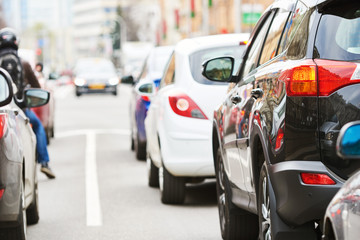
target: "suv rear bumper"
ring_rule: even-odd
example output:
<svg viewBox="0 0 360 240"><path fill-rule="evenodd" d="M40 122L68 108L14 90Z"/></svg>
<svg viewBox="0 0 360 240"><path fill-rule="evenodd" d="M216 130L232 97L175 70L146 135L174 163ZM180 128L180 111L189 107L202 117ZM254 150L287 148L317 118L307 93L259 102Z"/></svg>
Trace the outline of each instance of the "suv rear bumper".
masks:
<svg viewBox="0 0 360 240"><path fill-rule="evenodd" d="M272 186L273 187L276 199L276 206L277 212L284 222L294 226L298 226L310 221L315 220L322 219L329 203L338 190L340 189L344 182L344 181L328 170L322 162L298 161L289 161L267 166ZM312 173L321 173L326 174L332 178L336 183L335 185L309 185L302 182L300 175L301 172Z"/></svg>

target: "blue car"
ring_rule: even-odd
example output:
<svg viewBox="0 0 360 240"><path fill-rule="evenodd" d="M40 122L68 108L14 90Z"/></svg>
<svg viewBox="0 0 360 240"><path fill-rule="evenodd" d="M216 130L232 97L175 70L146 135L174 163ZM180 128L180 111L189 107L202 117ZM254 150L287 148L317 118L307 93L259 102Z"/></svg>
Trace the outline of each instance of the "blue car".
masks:
<svg viewBox="0 0 360 240"><path fill-rule="evenodd" d="M130 108L131 140L131 149L135 151L137 160L146 160L146 136L144 122L151 100L152 95L154 94L159 86L163 73L171 54L173 51L173 46L164 46L162 47L157 47L153 48L146 59L140 75L132 91L132 98L130 102Z"/></svg>

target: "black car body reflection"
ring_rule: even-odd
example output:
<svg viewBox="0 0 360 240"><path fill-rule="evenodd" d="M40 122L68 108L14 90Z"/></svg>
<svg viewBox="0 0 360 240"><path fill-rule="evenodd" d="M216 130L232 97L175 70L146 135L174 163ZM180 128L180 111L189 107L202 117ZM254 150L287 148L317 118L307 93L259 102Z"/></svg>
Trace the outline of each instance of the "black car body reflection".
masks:
<svg viewBox="0 0 360 240"><path fill-rule="evenodd" d="M348 0L291 1L281 0L274 2L263 14L250 37L249 44L237 75L228 77L226 81L234 83L222 105L215 111L213 126L213 151L217 182L218 203L221 231L223 239L316 239L319 228L315 229L316 223L320 223L329 202L346 180L360 169L360 162L353 159L341 159L335 153L335 146L340 129L348 122L360 120L360 40L357 33L360 28L360 3ZM215 61L219 62L223 58L219 57L204 63L204 72ZM220 78L208 78L214 81L221 81Z"/></svg>

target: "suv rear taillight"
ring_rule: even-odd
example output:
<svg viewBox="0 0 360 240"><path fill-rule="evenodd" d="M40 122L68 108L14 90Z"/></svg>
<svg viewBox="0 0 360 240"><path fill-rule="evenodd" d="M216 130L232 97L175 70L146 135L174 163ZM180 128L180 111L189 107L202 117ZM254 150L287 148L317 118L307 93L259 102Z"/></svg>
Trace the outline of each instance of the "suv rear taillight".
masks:
<svg viewBox="0 0 360 240"><path fill-rule="evenodd" d="M357 64L349 62L345 62L328 60L317 59L315 60L307 60L301 61L281 72L279 79L280 80L286 83L287 96L328 96L337 90L345 86L357 83L360 83L360 68L356 72Z"/></svg>
<svg viewBox="0 0 360 240"><path fill-rule="evenodd" d="M319 91L319 96L327 96L339 89L345 86L360 82L360 77L358 71L354 71L357 69L357 64L350 62L346 62L326 60L316 59L318 60L314 60L318 67Z"/></svg>
<svg viewBox="0 0 360 240"><path fill-rule="evenodd" d="M190 97L183 93L176 93L170 96L169 97L169 102L172 109L175 113L181 116L188 117L192 118L207 119L207 118L200 108L198 106Z"/></svg>
<svg viewBox="0 0 360 240"><path fill-rule="evenodd" d="M7 128L7 119L8 115L5 113L1 113L0 116L0 138L1 138L5 135Z"/></svg>
<svg viewBox="0 0 360 240"><path fill-rule="evenodd" d="M280 80L286 83L286 91L288 96L317 96L317 90L316 71L316 67L315 63L311 60L305 60L300 62L281 72L279 79Z"/></svg>

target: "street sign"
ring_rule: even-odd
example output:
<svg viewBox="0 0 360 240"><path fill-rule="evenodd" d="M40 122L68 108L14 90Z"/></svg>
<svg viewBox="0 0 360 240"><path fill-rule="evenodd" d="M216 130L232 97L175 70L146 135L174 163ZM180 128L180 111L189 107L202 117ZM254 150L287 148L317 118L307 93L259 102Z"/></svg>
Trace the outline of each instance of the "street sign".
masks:
<svg viewBox="0 0 360 240"><path fill-rule="evenodd" d="M244 12L242 15L242 23L245 24L256 24L257 22L260 18L261 17L261 13L259 12Z"/></svg>

